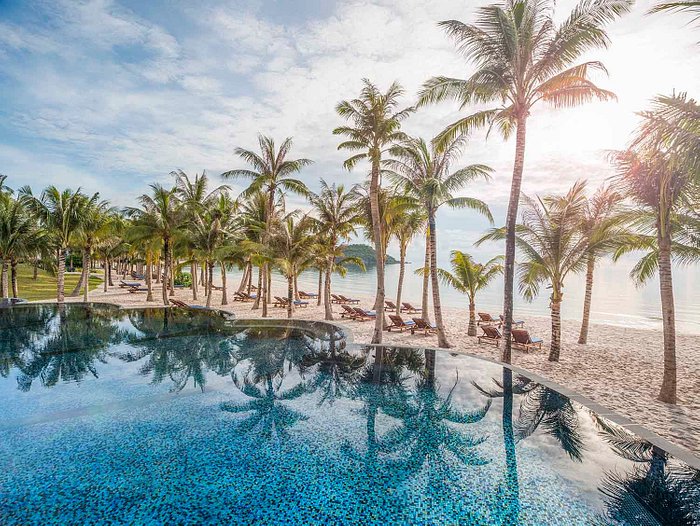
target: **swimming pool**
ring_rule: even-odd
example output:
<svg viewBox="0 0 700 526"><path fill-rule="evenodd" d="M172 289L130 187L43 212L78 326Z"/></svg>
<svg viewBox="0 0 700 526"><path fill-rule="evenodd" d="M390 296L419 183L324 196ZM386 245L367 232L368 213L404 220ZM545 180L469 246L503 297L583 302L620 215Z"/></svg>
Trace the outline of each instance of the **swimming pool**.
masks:
<svg viewBox="0 0 700 526"><path fill-rule="evenodd" d="M232 320L214 311L151 308L128 310L106 305L44 305L0 309L0 524L225 524L602 524L639 525L700 524L700 471L558 392L494 363L441 351L390 347L378 348L349 344L340 328L330 325Z"/></svg>

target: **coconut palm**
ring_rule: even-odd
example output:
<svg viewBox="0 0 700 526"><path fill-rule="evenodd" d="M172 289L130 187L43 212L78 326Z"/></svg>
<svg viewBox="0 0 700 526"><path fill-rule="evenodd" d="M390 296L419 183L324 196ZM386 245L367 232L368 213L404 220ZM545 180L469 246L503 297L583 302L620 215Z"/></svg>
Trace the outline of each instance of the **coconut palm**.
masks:
<svg viewBox="0 0 700 526"><path fill-rule="evenodd" d="M243 178L251 181L247 189L243 192L242 197L249 197L261 191L265 193L267 197L265 227L262 240L265 244L269 238L273 215L280 196L283 191L295 193L304 196L308 195L309 191L304 183L292 176L311 164L311 160L303 158L292 160L287 158L292 147L292 137L287 137L277 149L272 138L259 134L258 139L260 153L236 147L235 154L250 165L252 169L235 169L223 173L222 177L229 179L236 179ZM270 292L267 285L270 278L267 263L261 266L262 274L262 288L259 292L254 306L256 309L262 297L262 316L267 317L267 305Z"/></svg>
<svg viewBox="0 0 700 526"><path fill-rule="evenodd" d="M511 359L511 335L515 262L515 232L525 156L527 122L532 110L543 102L558 108L577 106L592 100L612 100L615 94L597 87L591 80L591 72L606 71L601 61L589 61L575 64L580 58L592 49L607 47L610 42L604 26L632 8L633 0L582 0L560 25L555 20L555 1L504 0L505 2L480 8L474 25L454 20L441 21L439 25L454 39L459 50L475 67L476 71L467 79L436 77L426 81L419 95L419 106L450 99L458 101L462 110L473 103L495 103L499 106L477 111L452 123L437 138L438 145L443 145L455 136L483 126L496 127L505 139L516 133L515 156L506 225L506 239L504 289L504 346L501 359L508 364Z"/></svg>
<svg viewBox="0 0 700 526"><path fill-rule="evenodd" d="M287 317L292 318L294 303L294 279L303 269L313 264L314 260L313 252L315 251L316 237L312 234L314 223L310 216L305 215L297 220L297 211L289 214L272 227L269 250L275 266L280 269L287 281L288 286L287 297Z"/></svg>
<svg viewBox="0 0 700 526"><path fill-rule="evenodd" d="M204 210L207 205L217 198L217 196L228 187L224 185L220 185L209 192L209 180L205 170L200 174L196 174L192 180L183 170L177 170L170 173L175 177L177 191L186 215L188 221L192 221L200 213ZM198 268L196 257L190 257L191 263L190 271L192 280L192 288L193 300L197 301L198 285L197 274Z"/></svg>
<svg viewBox="0 0 700 526"><path fill-rule="evenodd" d="M672 268L672 259L681 264L700 260L699 225L697 209L697 187L691 184L692 174L673 152L646 149L641 151L628 150L614 153L613 160L618 172L618 182L623 193L636 204L635 217L630 227L636 231L621 242L613 256L615 260L627 253L642 250L646 253L631 271L631 275L638 284L646 283L658 270L659 278L664 347L664 368L659 400L669 403L676 403L676 339Z"/></svg>
<svg viewBox="0 0 700 526"><path fill-rule="evenodd" d="M524 253L525 260L518 265L519 281L519 289L527 301L531 301L539 294L540 286L546 282L551 290L550 302L551 320L551 340L549 361L558 361L561 348L561 319L560 312L565 278L571 273L579 272L585 268L588 243L581 229L581 218L586 201L585 183L577 181L565 196L556 197L552 196L537 200L523 196L524 208L521 221L516 228L516 240L518 248ZM506 227L492 230L478 241L477 245L486 240L501 240L507 237Z"/></svg>
<svg viewBox="0 0 700 526"><path fill-rule="evenodd" d="M182 226L183 211L176 187L168 189L158 184L153 184L149 186L152 190L151 195L144 194L139 197L140 208L127 208L127 214L133 218L132 228L136 239L151 239L158 236L162 242L162 250L164 263L162 285L162 299L164 305L168 306L168 288L172 263L172 249L175 238Z"/></svg>
<svg viewBox="0 0 700 526"><path fill-rule="evenodd" d="M8 279L8 265L13 266L12 279L12 295L16 298L18 294L15 267L17 261L26 252L31 240L37 233L38 227L26 209L22 201L16 200L8 193L0 191L0 255L1 277L0 286L3 298L9 298L10 290Z"/></svg>
<svg viewBox="0 0 700 526"><path fill-rule="evenodd" d="M578 342L580 344L587 344L595 266L598 259L614 250L616 243L625 233L625 229L628 218L622 206L623 196L613 188L608 186L601 186L585 204L582 213L582 229L588 245L586 257L586 284L581 327Z"/></svg>
<svg viewBox="0 0 700 526"><path fill-rule="evenodd" d="M199 212L191 216L191 220L188 229L188 240L196 258L202 261L206 275L206 287L205 291L207 308L211 306L213 287L213 270L216 263L220 263L222 268L222 280L225 285L226 268L222 262L230 251L229 243L234 238L236 226L234 222L233 209L233 204L227 194L221 194L212 201L206 202L204 206L199 208ZM191 278L196 281L196 274Z"/></svg>
<svg viewBox="0 0 700 526"><path fill-rule="evenodd" d="M19 190L21 198L27 208L43 225L55 239L57 247L57 303L63 303L65 295L65 274L66 252L80 226L84 209L98 202L99 194L95 193L92 197L86 197L79 188L75 191L68 189L61 192L54 186L47 187L39 197L34 196L30 187L26 186Z"/></svg>
<svg viewBox="0 0 700 526"><path fill-rule="evenodd" d="M117 213L113 213L109 215L109 221L105 226L104 230L97 240L96 249L98 256L102 259L104 272L103 287L103 291L107 292L109 286L113 286L112 277L112 270L113 262L118 258L124 255L129 249L132 235L130 222L121 214ZM153 248L154 240L162 244L161 238L144 238L142 232L135 239L141 244L145 244ZM152 301L151 284L151 278L147 275L146 280L149 290L147 301Z"/></svg>
<svg viewBox="0 0 700 526"><path fill-rule="evenodd" d="M328 185L325 180L321 179L321 190L318 195L312 195L310 199L317 217L319 233L322 233L320 245L324 246L325 266L325 279L323 293L326 320L333 320L331 304L331 279L334 268L343 257L342 252L344 245L349 239L351 235L356 234L356 226L359 221L358 211L356 206L355 195L351 192L346 192L344 185Z"/></svg>
<svg viewBox="0 0 700 526"><path fill-rule="evenodd" d="M383 93L367 79L363 79L364 86L358 98L348 101L341 101L336 107L336 112L350 123L333 129L334 134L343 136L348 139L338 145L338 150L348 150L356 153L344 161L344 167L350 171L361 161L370 162L370 173L369 196L372 237L376 255L377 288L375 302L375 307L380 309L384 306L385 294L384 274L385 256L380 211L379 194L381 183L381 162L390 147L407 138L400 130L401 122L412 113L413 108L397 110L403 90L399 84L395 82ZM371 343L377 344L382 342L384 317L377 315Z"/></svg>
<svg viewBox="0 0 700 526"><path fill-rule="evenodd" d="M442 281L446 284L467 295L469 303L469 315L468 336L477 336L477 328L475 314L475 299L477 292L487 287L490 282L498 275L502 274L503 270L502 264L503 256L497 256L483 264L475 262L469 254L456 250L451 252L451 272L443 269L438 269L438 273Z"/></svg>
<svg viewBox="0 0 700 526"><path fill-rule="evenodd" d="M693 21L696 21L700 19L700 1L696 0L682 0L674 2L663 2L652 7L648 12L649 14L653 14L661 12L687 12L693 17Z"/></svg>
<svg viewBox="0 0 700 526"><path fill-rule="evenodd" d="M390 149L394 159L390 159L385 162L397 187L406 194L414 198L426 210L429 234L430 268L433 306L438 335L438 346L449 347L442 316L437 267L437 241L436 216L439 209L444 205L453 208L467 208L477 211L493 222L491 214L487 204L479 199L468 197L455 197L455 193L461 190L470 182L479 178L487 179L492 170L489 166L478 164L469 165L452 172L452 163L461 156L466 140L466 135L460 135L446 142L443 149L438 150L434 142L430 146L422 139L411 139Z"/></svg>
<svg viewBox="0 0 700 526"><path fill-rule="evenodd" d="M82 287L83 289L83 301L88 302L89 280L92 254L97 236L104 235L104 231L108 226L111 211L109 205L106 201L92 201L85 197L86 202L83 206L79 227L76 233L77 240L82 250L82 272L77 284L71 294L71 296L78 296Z"/></svg>
<svg viewBox="0 0 700 526"><path fill-rule="evenodd" d="M424 229L427 218L424 211L416 209L408 212L394 228L394 234L399 244L399 274L396 298L396 314L400 316L406 261L406 254L408 246L414 237Z"/></svg>

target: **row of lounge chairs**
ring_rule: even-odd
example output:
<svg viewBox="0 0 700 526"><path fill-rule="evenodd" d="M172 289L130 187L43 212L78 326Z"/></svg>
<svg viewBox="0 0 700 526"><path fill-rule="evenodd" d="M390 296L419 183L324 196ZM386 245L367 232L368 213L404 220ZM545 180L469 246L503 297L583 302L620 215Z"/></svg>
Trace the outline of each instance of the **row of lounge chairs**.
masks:
<svg viewBox="0 0 700 526"><path fill-rule="evenodd" d="M420 313L423 309L414 307L411 303L407 302L401 302L400 312L411 313ZM397 311L397 305L393 302L389 300L385 300L385 306L384 311Z"/></svg>
<svg viewBox="0 0 700 526"><path fill-rule="evenodd" d="M360 299L349 298L343 295L339 294L331 294L331 303L340 304L360 304Z"/></svg>
<svg viewBox="0 0 700 526"><path fill-rule="evenodd" d="M533 338L526 329L513 328L511 332L512 338L512 347L528 352L532 349L540 350L544 341L540 338ZM481 327L483 334L477 338L479 343L485 342L499 347L501 341L503 337L498 327L491 325L482 325Z"/></svg>
<svg viewBox="0 0 700 526"><path fill-rule="evenodd" d="M505 320L504 316L500 314L498 320L492 317L491 313L478 312L479 320L477 320L477 325L496 325L501 328ZM515 327L520 328L524 327L524 320L515 320L512 322Z"/></svg>
<svg viewBox="0 0 700 526"><path fill-rule="evenodd" d="M274 296L275 301L273 303L273 307L277 307L284 308L288 306L289 302L288 298L276 296ZM295 306L305 308L309 305L309 301L299 300L293 300L292 303Z"/></svg>

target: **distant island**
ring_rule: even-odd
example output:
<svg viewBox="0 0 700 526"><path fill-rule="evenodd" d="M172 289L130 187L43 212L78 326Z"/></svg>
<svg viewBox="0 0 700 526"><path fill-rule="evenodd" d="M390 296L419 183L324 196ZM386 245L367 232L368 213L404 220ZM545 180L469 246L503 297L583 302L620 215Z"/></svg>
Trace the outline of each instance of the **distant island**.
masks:
<svg viewBox="0 0 700 526"><path fill-rule="evenodd" d="M346 257L356 257L362 260L367 268L371 268L376 267L376 255L373 247L363 244L352 244L345 247L343 251ZM387 265L397 264L400 262L388 254L385 259Z"/></svg>

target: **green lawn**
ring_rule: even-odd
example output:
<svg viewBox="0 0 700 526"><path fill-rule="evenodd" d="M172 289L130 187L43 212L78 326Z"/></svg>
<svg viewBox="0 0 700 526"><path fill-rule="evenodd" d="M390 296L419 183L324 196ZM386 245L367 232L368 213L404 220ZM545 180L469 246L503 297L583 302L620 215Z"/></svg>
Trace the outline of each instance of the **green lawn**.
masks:
<svg viewBox="0 0 700 526"><path fill-rule="evenodd" d="M55 277L40 269L36 280L32 279L33 274L33 270L31 266L25 265L18 265L18 279L19 297L30 301L43 300L51 300L56 298L56 285L57 281ZM67 297L70 294L77 283L80 273L72 273L65 276L65 293ZM103 282L101 278L91 277L89 281L89 287L92 291Z"/></svg>

